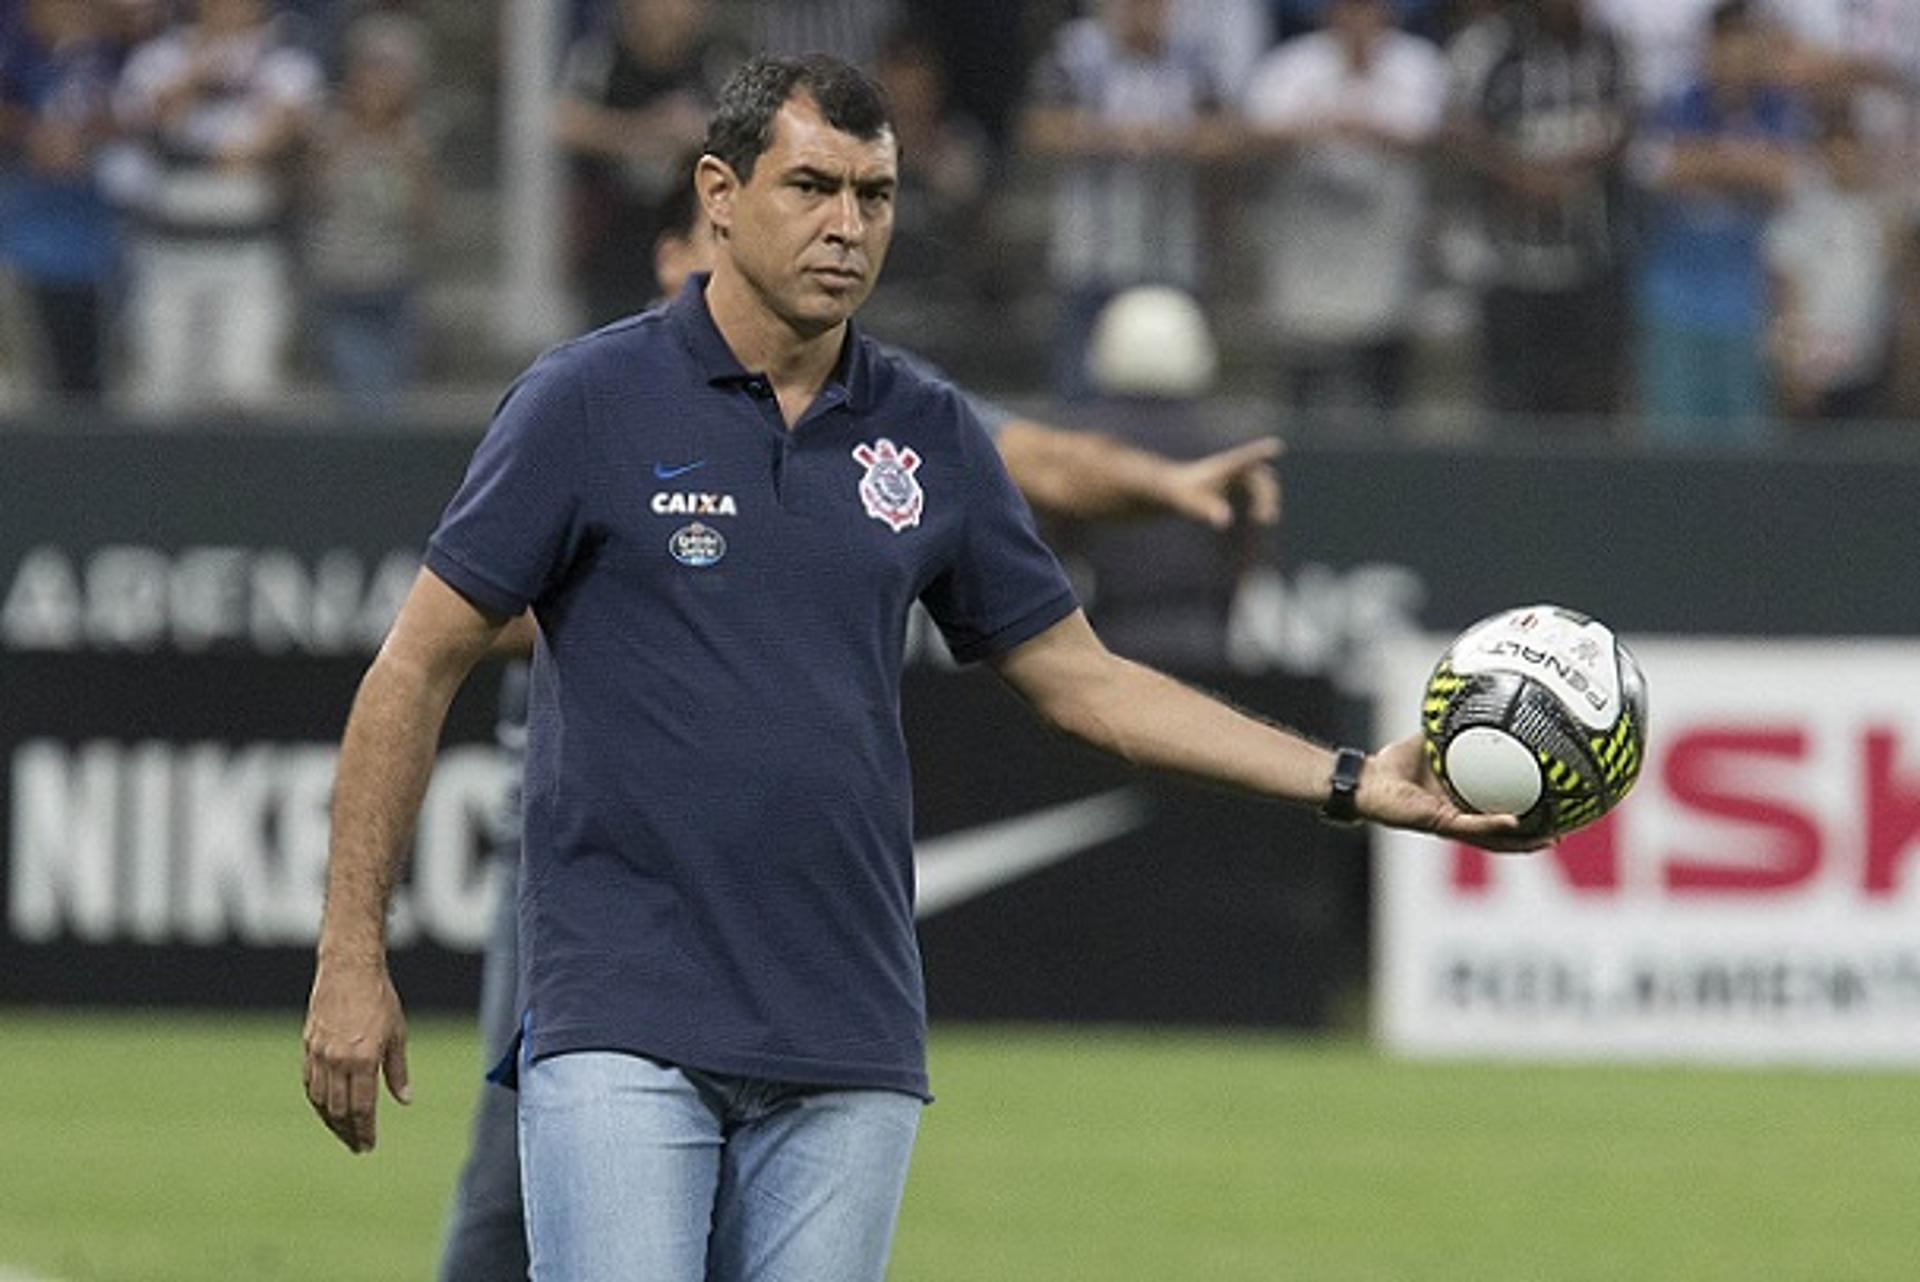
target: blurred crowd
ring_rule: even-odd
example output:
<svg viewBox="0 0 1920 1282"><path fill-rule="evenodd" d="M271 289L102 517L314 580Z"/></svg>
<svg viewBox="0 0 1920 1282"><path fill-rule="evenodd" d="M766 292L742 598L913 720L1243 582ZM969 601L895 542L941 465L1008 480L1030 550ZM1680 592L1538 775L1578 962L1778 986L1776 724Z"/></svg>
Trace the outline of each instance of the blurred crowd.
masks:
<svg viewBox="0 0 1920 1282"><path fill-rule="evenodd" d="M1143 285L1179 291L1256 360L1253 382L1302 430L1379 431L1415 398L1426 351L1444 349L1476 404L1520 419L1624 425L1658 440L1757 440L1775 423L1920 417L1912 262L1920 213L1920 0L978 0L566 0L566 56L554 72L553 145L565 156L564 259L583 324L600 324L651 302L658 214L724 76L751 49L831 51L873 68L891 95L904 154L898 232L876 309L897 324L978 335L1038 297L1051 333L1045 392L1069 403L1101 392L1090 355L1101 316L1115 299ZM441 6L397 0L0 0L0 262L8 315L24 318L42 388L77 399L113 392L148 413L261 408L282 396L297 358L360 414L387 414L419 376L421 297L444 162L422 94L455 68L431 66Z"/></svg>
<svg viewBox="0 0 1920 1282"><path fill-rule="evenodd" d="M155 414L265 408L282 393L295 331L310 334L337 386L359 409L382 411L410 379L417 254L432 209L434 168L415 108L427 71L427 34L405 6L366 5L337 27L259 0L195 0L177 13L159 0L17 0L0 9L0 258L38 334L35 353L45 387L71 398L97 398L119 379L130 403Z"/></svg>

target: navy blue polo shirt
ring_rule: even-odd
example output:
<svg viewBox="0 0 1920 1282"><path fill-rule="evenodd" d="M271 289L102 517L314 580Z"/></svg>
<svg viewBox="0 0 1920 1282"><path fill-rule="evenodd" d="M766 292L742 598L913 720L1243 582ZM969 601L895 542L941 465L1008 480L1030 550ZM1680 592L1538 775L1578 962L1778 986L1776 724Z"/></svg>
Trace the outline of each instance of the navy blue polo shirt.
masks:
<svg viewBox="0 0 1920 1282"><path fill-rule="evenodd" d="M790 431L765 378L742 368L711 320L698 276L669 304L553 349L510 389L425 554L427 567L480 607L508 616L532 605L540 624L530 696L521 922L528 1050L535 1057L579 1049L627 1050L693 1068L792 1082L926 1093L924 993L914 924L910 777L898 707L909 608L922 600L961 662L1003 654L1068 616L1077 603L984 430L951 385L916 371L851 328L836 375Z"/></svg>

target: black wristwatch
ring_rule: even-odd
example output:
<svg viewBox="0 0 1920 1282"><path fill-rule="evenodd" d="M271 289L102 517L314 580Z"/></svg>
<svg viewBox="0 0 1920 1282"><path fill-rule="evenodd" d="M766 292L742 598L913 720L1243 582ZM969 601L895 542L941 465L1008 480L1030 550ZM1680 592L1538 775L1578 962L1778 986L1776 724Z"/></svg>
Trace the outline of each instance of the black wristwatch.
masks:
<svg viewBox="0 0 1920 1282"><path fill-rule="evenodd" d="M1348 746L1337 750L1330 778L1328 795L1320 810L1321 819L1339 825L1353 825L1361 822L1357 806L1357 792L1362 771L1366 762L1366 754L1362 751Z"/></svg>

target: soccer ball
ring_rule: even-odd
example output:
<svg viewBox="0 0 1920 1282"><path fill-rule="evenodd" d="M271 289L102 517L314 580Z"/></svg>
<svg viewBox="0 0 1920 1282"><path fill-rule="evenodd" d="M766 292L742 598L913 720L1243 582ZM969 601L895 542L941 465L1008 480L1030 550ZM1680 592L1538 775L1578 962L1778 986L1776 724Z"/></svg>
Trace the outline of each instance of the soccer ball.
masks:
<svg viewBox="0 0 1920 1282"><path fill-rule="evenodd" d="M1636 782L1644 756L1647 710L1646 685L1638 664L1607 626L1584 614L1550 604L1501 611L1465 630L1443 654L1428 681L1422 707L1426 749L1431 767L1459 805L1474 812L1518 814L1527 835L1557 836L1591 823L1620 801Z"/></svg>

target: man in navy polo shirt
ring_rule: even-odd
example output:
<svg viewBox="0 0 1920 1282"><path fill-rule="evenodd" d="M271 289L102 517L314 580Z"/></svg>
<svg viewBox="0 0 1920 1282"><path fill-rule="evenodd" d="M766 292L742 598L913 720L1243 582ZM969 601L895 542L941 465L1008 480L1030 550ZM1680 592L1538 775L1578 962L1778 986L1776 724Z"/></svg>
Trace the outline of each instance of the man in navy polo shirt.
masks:
<svg viewBox="0 0 1920 1282"><path fill-rule="evenodd" d="M429 546L424 570L355 699L337 769L327 903L305 1036L307 1095L332 1131L355 1152L373 1147L377 1078L405 1100L404 1020L385 965L384 915L450 696L509 619L531 606L538 619L527 773L522 931L526 996L519 1074L523 1179L534 1277L880 1279L924 1097L924 997L913 927L909 780L897 704L907 610L923 601L961 662L984 658L1052 724L1129 760L1355 816L1504 848L1524 846L1512 817L1461 815L1427 773L1417 736L1370 756L1326 750L1108 653L1090 630L979 425L952 389L879 352L849 323L885 260L898 153L877 89L845 63L755 58L730 80L694 178L721 245L712 277L695 277L671 305L550 351L511 390Z"/></svg>
<svg viewBox="0 0 1920 1282"><path fill-rule="evenodd" d="M1281 449L1276 437L1261 438L1200 459L1182 461L1134 448L1113 437L1061 428L1024 417L960 388L961 395L993 440L1012 481L1036 511L1076 517L1116 517L1136 513L1175 515L1220 529L1236 518L1236 505L1255 524L1277 524L1280 505L1279 482L1268 463ZM482 1084L476 1099L468 1151L457 1178L436 1275L443 1282L528 1282L528 1262L519 1170L517 1095L490 1082ZM519 939L517 901L520 826L516 793L508 828L512 835L497 853L503 885L485 946L479 1017L482 1053L491 1066L508 1053L519 1031ZM699 154L696 150L677 166L687 179L662 203L652 259L662 295L676 296L691 274L713 271L714 235L691 179ZM515 661L502 676L496 733L520 777L526 737L527 662ZM499 638L495 648L530 657L534 645L532 620L524 616ZM945 374L928 366L925 372L944 380Z"/></svg>

